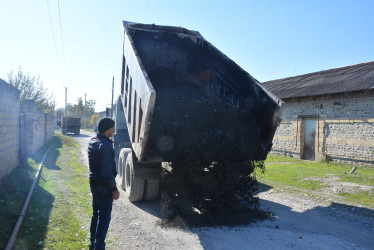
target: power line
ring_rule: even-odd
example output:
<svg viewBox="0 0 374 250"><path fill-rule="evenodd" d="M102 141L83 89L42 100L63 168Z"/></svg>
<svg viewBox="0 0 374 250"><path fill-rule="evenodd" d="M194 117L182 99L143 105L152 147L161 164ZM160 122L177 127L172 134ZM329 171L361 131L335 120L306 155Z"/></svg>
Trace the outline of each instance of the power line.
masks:
<svg viewBox="0 0 374 250"><path fill-rule="evenodd" d="M276 3L278 1L278 3L281 1L276 0L274 0L271 2L263 8L258 12L248 18L246 18L248 19L246 20L250 22L245 23L250 25L252 24L256 21L259 19L257 19L253 20L253 18L263 13L268 9L274 5L274 3Z"/></svg>
<svg viewBox="0 0 374 250"><path fill-rule="evenodd" d="M237 15L223 25L222 28L228 27L233 25L244 16L252 10L254 10L261 2L261 0L259 0L256 4L256 1L252 2L248 2L245 6L245 7L242 8L236 13L240 15ZM240 14L238 13L243 12ZM254 5L252 5L253 2ZM241 11L244 10L244 12Z"/></svg>
<svg viewBox="0 0 374 250"><path fill-rule="evenodd" d="M226 22L231 20L229 19L233 19L236 15L236 18L238 14L244 10L249 6L252 0L248 0L250 1L247 1L244 5L239 8L239 10L232 13L231 14L231 15L225 18L222 22L223 24L228 23Z"/></svg>
<svg viewBox="0 0 374 250"><path fill-rule="evenodd" d="M258 12L252 16L253 17L255 17L264 12L274 4L277 0L274 0L271 2L266 6ZM250 18L246 19L248 20L252 18L251 17Z"/></svg>
<svg viewBox="0 0 374 250"><path fill-rule="evenodd" d="M253 13L251 14L246 17L243 17L241 21L243 22L237 24L237 25L233 23L227 28L222 31L225 32L232 31L230 32L236 31L245 27L245 25L248 29L248 25L251 25L255 23L258 19L259 18L255 19L254 18L263 13L268 9L274 5L275 2L280 3L280 1L276 0L271 0L273 1L268 1L270 2L258 11L259 12ZM254 7L255 7L261 2L258 2ZM230 26L232 26L234 27L230 27Z"/></svg>
<svg viewBox="0 0 374 250"><path fill-rule="evenodd" d="M64 49L64 45L63 32L62 28L61 13L60 7L59 0L58 0L58 4L59 16L60 26L60 30L62 45L62 50L63 58L64 62L65 74L67 73L66 70L67 72L66 63Z"/></svg>
<svg viewBox="0 0 374 250"><path fill-rule="evenodd" d="M47 4L48 10L50 21L51 26L53 35L55 48L57 56L59 68L61 76L62 84L65 88L64 81L63 74L62 74L60 62L59 55L57 47L56 39L55 38L55 34L54 32L52 20L50 11L49 4L48 0L46 0Z"/></svg>

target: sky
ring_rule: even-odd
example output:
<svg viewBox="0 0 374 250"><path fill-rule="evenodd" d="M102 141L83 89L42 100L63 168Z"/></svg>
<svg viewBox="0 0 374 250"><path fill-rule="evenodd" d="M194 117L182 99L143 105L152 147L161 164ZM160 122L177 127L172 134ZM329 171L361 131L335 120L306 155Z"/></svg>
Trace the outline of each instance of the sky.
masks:
<svg viewBox="0 0 374 250"><path fill-rule="evenodd" d="M57 107L64 107L66 86L68 103L76 103L78 97L96 100L96 111L103 111L107 105L111 103L112 91L112 78L114 77L114 97L118 96L120 91L123 33L122 20L150 24L177 26L199 31L203 37L261 82L360 63L374 61L374 0L232 0L228 1L218 0L112 0L106 1L90 0L0 0L0 78L7 81L9 71L17 72L20 66L24 73L40 77L45 87L54 94Z"/></svg>

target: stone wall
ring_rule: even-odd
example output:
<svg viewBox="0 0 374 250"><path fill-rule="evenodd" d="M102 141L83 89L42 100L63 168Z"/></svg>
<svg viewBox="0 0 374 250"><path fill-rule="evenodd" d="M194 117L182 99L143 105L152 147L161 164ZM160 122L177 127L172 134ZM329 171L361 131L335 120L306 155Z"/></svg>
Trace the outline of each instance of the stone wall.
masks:
<svg viewBox="0 0 374 250"><path fill-rule="evenodd" d="M282 117L282 121L276 132L273 142L273 147L271 153L281 154L298 158L302 158L303 154L304 119L313 117L316 121L315 152L316 160L326 158L336 161L342 161L352 163L374 165L374 95L372 91L366 93L341 95L333 97L321 97L284 100L285 102Z"/></svg>
<svg viewBox="0 0 374 250"><path fill-rule="evenodd" d="M4 81L0 79L0 180L9 173L15 168L19 165L19 119L20 103L19 99L20 93L17 89L13 87Z"/></svg>

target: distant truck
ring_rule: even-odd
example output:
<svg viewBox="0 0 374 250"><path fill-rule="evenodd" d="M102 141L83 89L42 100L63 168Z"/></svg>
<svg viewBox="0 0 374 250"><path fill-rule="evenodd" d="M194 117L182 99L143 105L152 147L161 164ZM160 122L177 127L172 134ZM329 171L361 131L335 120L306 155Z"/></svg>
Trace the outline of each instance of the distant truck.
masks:
<svg viewBox="0 0 374 250"><path fill-rule="evenodd" d="M162 162L170 162L174 166L181 166L181 170L192 169L196 166L204 166L200 172L203 177L209 178L209 173L213 173L214 165L222 163L232 163L232 171L240 163L265 160L272 146L272 140L277 127L280 122L281 107L283 102L270 92L260 83L201 36L199 32L178 27L140 24L123 21L124 35L121 92L114 110L114 117L116 121L116 133L114 138L115 150L118 157L118 172L121 179L121 185L130 201L153 200L158 196L161 173L164 168ZM203 179L197 174L196 178L190 178L191 182L201 185ZM229 185L230 181L222 180L219 185ZM206 200L211 198L202 197ZM174 168L173 173L177 172Z"/></svg>
<svg viewBox="0 0 374 250"><path fill-rule="evenodd" d="M79 135L80 133L81 122L81 118L73 117L62 117L61 122L61 130L64 135L68 133L69 132Z"/></svg>

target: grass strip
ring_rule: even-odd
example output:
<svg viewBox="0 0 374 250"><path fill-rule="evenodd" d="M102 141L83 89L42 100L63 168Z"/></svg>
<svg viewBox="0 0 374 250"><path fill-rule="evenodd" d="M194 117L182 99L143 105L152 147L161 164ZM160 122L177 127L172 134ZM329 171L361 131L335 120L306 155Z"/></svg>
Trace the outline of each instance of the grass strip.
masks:
<svg viewBox="0 0 374 250"><path fill-rule="evenodd" d="M10 173L6 178L4 178L0 184L0 249L4 249L10 237L14 227L17 221L30 188L37 168L35 161L30 158L25 166L17 168Z"/></svg>
<svg viewBox="0 0 374 250"><path fill-rule="evenodd" d="M341 193L341 197L342 195L345 199L346 200L355 203L364 205L370 207L374 208L374 192L366 191L360 191L356 193L347 193L345 192Z"/></svg>
<svg viewBox="0 0 374 250"><path fill-rule="evenodd" d="M26 165L18 168L10 174L5 185L0 190L0 199L5 206L0 207L1 218L6 218L0 221L0 248L5 245L15 224L25 198L32 182L33 177L43 154L50 145L54 145L51 149L45 160L40 179L35 189L25 218L15 245L15 249L40 249L37 242L42 242L42 247L48 249L79 249L86 248L88 244L89 229L89 223L91 212L91 198L89 190L87 167L80 162L78 154L79 146L72 137L57 135L48 144L48 145L29 158Z"/></svg>
<svg viewBox="0 0 374 250"><path fill-rule="evenodd" d="M371 187L374 186L374 168L372 167L358 166L357 170L351 175L349 173L353 167L353 165L341 163L337 163L321 161L308 161L287 157L275 155L269 155L265 163L265 170L260 169L256 169L255 173L263 183L273 185L276 183L302 189L303 191L307 190L319 192L324 191L326 187L324 180L328 180L330 178L334 178L339 182L347 182ZM374 208L374 190L365 191L353 190L354 191L348 193L346 192L337 193L343 200L355 203L359 205L364 205Z"/></svg>

